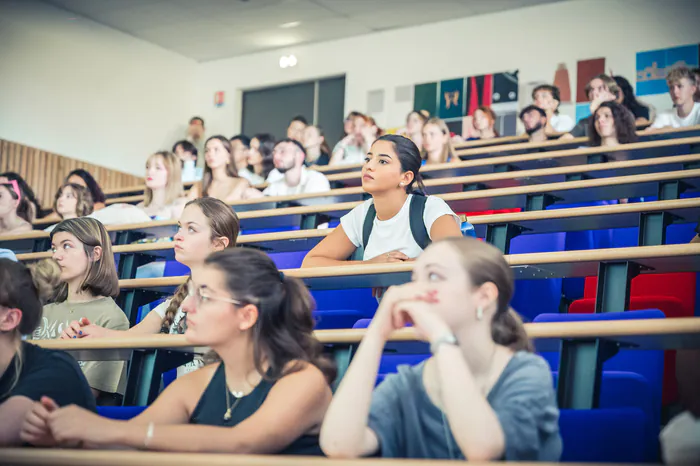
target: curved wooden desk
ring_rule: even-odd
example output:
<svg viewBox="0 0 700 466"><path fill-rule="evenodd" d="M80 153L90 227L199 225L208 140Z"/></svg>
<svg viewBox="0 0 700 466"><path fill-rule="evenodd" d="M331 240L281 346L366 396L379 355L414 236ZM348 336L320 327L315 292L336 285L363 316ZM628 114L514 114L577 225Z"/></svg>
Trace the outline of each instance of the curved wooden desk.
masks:
<svg viewBox="0 0 700 466"><path fill-rule="evenodd" d="M643 158L650 158L684 154L690 153L700 142L699 136L685 138L667 139L633 143L609 148L599 147L587 147L563 150L510 155L497 155L454 163L450 163L427 165L421 169L421 174L427 179L438 177L442 178L487 173L498 171L527 170L560 166L593 164L609 160L625 160ZM346 186L357 186L361 184L361 172L347 172L327 176L329 181Z"/></svg>
<svg viewBox="0 0 700 466"><path fill-rule="evenodd" d="M442 194L436 195L444 199L455 212L487 210L518 207L528 210L542 210L554 202L572 203L649 196L658 196L662 201L677 198L686 187L696 188L700 183L700 168L657 173L579 180ZM243 229L289 228L297 225L304 229L313 229L327 218L339 218L362 202L358 201L335 204L304 206L242 212L238 215ZM116 234L113 244L128 244L143 236L165 237L174 235L176 221L154 221L138 224L109 226L107 230ZM33 246L36 251L36 239L46 239L49 235L45 232L32 232L26 234L0 237L0 246L24 253ZM44 244L41 250L48 250L48 244Z"/></svg>

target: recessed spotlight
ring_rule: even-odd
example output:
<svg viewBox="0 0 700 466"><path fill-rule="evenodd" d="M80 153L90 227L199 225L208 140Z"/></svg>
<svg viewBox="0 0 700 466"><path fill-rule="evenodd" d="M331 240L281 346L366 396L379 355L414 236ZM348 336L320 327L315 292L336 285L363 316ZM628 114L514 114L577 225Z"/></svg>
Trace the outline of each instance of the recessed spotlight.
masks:
<svg viewBox="0 0 700 466"><path fill-rule="evenodd" d="M300 21L293 21L291 22L284 23L278 26L281 28L286 29L298 27L301 23Z"/></svg>

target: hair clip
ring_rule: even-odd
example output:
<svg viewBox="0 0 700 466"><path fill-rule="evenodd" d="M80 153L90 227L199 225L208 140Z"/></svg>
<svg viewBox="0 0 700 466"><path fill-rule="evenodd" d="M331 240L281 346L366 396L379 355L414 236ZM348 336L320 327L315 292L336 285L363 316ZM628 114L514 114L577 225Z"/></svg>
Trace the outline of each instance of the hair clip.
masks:
<svg viewBox="0 0 700 466"><path fill-rule="evenodd" d="M10 187L12 187L12 189L15 193L17 196L19 201L22 198L21 191L19 188L18 183L16 180L9 180L6 182L1 184Z"/></svg>

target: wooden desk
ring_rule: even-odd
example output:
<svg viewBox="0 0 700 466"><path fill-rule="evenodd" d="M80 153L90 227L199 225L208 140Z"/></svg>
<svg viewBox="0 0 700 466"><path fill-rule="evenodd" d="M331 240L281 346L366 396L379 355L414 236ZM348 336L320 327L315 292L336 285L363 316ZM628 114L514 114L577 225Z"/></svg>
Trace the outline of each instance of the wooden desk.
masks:
<svg viewBox="0 0 700 466"><path fill-rule="evenodd" d="M700 186L700 169L683 170L630 176L622 176L599 179L588 179L544 184L530 185L442 194L438 195L448 203L455 212L487 210L518 207L528 210L542 210L554 202L571 203L649 196L657 196L663 200L676 199L684 189ZM329 219L337 219L362 202L357 201L327 205L290 207L270 211L262 210L243 212L239 214L242 230L257 229L286 228L299 226L303 229L313 229ZM177 222L170 220L148 222L140 224L110 226L106 229L114 234L113 245L128 244L145 236L168 237L174 234ZM0 239L0 246L19 252L27 252L28 244L33 244L32 251L44 251L48 249L47 241L49 234L45 232L32 232L27 234L8 236Z"/></svg>
<svg viewBox="0 0 700 466"><path fill-rule="evenodd" d="M129 403L140 405L149 404L157 397L161 374L183 363L195 353L205 353L207 348L194 348L183 335L149 335L118 338L67 340L40 340L33 342L44 348L66 350L79 360L103 360L128 359L132 352L130 383L127 389ZM584 347L594 341L617 348L636 349L683 349L700 348L700 318L681 318L677 319L661 319L524 324L529 338L551 345L555 341L562 341L566 351L573 351ZM365 334L366 329L348 329L344 330L319 330L314 333L321 342L332 350L339 368L338 383L344 374L357 346ZM567 370L561 370L560 386L567 390L567 396L575 395L583 399L592 396L589 373L583 372L584 376L573 374L569 376L570 380L564 380ZM401 344L418 341L414 329L406 328L393 333L389 340L394 349L402 350ZM426 345L412 343L411 349L416 348L419 353L428 353ZM595 372L594 360L583 358L579 363L591 366Z"/></svg>
<svg viewBox="0 0 700 466"><path fill-rule="evenodd" d="M22 449L0 449L0 456L3 465L12 466L37 465L56 466L140 466L144 465L157 466L192 466L196 465L227 466L392 466L465 465L463 461L440 460L436 461L397 459L371 459L339 460L320 457L285 456L246 455L167 453L128 451L72 450L60 450L52 449L46 450L26 448ZM554 466L560 464L541 462L535 463L519 462L518 466ZM513 463L489 462L469 462L475 465L504 465ZM600 463L586 466L607 466Z"/></svg>
<svg viewBox="0 0 700 466"><path fill-rule="evenodd" d="M588 147L564 150L511 155L503 155L497 154L487 158L481 158L454 163L427 165L421 169L421 173L425 179L453 177L489 173L503 171L526 170L598 163L608 161L617 161L682 155L697 152L697 146L700 142L700 136L686 138L633 143L610 148L596 147ZM361 182L361 172L350 172L329 175L328 179L336 186L359 186Z"/></svg>

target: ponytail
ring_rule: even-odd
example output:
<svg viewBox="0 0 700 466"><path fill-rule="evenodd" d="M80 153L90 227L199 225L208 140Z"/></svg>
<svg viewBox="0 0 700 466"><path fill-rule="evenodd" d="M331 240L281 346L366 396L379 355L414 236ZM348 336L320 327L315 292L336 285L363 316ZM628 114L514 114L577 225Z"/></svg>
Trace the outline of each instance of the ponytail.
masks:
<svg viewBox="0 0 700 466"><path fill-rule="evenodd" d="M517 313L512 308L508 308L505 312L497 312L492 319L491 332L493 341L500 345L508 347L513 351L521 351L534 352L534 347L526 332L521 319Z"/></svg>
<svg viewBox="0 0 700 466"><path fill-rule="evenodd" d="M175 316L188 294L188 284L192 277L188 277L187 281L177 288L166 309L164 317L162 321L160 333L170 334L170 329L173 324ZM183 334L185 330L183 320L181 320L178 326L176 333Z"/></svg>
<svg viewBox="0 0 700 466"><path fill-rule="evenodd" d="M218 269L224 274L228 291L239 301L256 306L258 310L257 320L250 331L253 344L253 361L257 370L268 380L276 380L288 374L299 370L307 363L316 366L324 375L330 384L335 378L336 372L334 364L323 355L322 346L313 334L314 322L312 312L315 306L313 299L307 288L299 279L284 276L277 268L273 261L263 252L249 248L232 248L214 253L207 258L205 263ZM269 366L264 371L264 364Z"/></svg>

